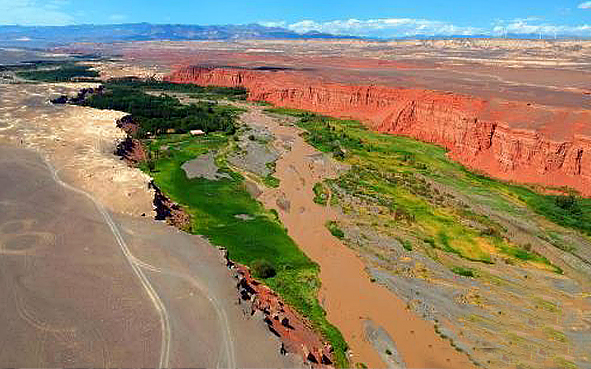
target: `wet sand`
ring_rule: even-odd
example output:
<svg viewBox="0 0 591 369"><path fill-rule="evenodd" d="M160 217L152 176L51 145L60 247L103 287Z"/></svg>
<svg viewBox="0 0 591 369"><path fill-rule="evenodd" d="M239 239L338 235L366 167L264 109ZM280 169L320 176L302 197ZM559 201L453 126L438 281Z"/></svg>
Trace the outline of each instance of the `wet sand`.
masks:
<svg viewBox="0 0 591 369"><path fill-rule="evenodd" d="M384 363L365 335L364 323L369 319L376 325L383 328L392 338L406 366L410 368L468 368L473 366L466 356L458 352L435 333L433 324L425 321L408 310L405 303L384 287L371 282L364 265L358 256L330 233L325 226L326 221L337 219L339 215L329 207L324 207L313 203L313 184L325 178L336 176L337 167L330 161L317 160L319 152L306 143L300 135L300 128L279 125L280 120L262 113L262 107L251 106L249 112L243 115L243 121L249 124L264 124L279 140L275 142L275 147L291 146L290 150L284 153L277 162L275 176L282 181L278 189L265 188L258 199L267 207L276 209L289 234L306 254L320 265L320 278L322 285L319 298L327 312L328 320L340 329L351 348L353 363L361 362L371 367L385 367ZM288 209L278 205L279 198L287 199L291 205Z"/></svg>

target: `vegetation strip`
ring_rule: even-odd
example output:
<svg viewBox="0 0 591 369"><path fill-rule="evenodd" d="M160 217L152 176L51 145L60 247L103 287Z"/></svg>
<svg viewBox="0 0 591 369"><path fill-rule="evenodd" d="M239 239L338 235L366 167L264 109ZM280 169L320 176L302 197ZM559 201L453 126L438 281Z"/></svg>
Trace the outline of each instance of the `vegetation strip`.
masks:
<svg viewBox="0 0 591 369"><path fill-rule="evenodd" d="M300 118L297 124L306 131L305 138L311 145L350 165L352 169L335 180L328 180L314 187L316 203L326 204L327 186L345 212L356 211L350 202L351 197L357 199L355 203L379 209L378 215L371 220L375 227L397 233L405 249L410 250L418 243L425 249L435 249L455 254L467 260L488 263L492 263L495 257L501 257L509 263L528 263L560 273L561 269L553 265L543 256L535 252L530 245L513 244L507 238L503 227L488 216L474 213L468 205L439 189L437 183L448 186L460 193L477 194L486 194L488 201L493 201L495 206L511 212L519 211L519 204L525 204L533 210L558 224L574 228L586 233L591 222L591 200L570 195L564 196L543 195L529 188L494 180L471 172L448 159L443 148L430 144L422 143L408 138L369 131L357 121L337 119L294 109L268 108L268 112L295 116ZM328 224L329 229L340 239L344 233L334 224ZM457 269L453 270L462 276L471 273ZM590 220L582 223L579 217ZM427 250L427 254L437 256Z"/></svg>
<svg viewBox="0 0 591 369"><path fill-rule="evenodd" d="M43 82L70 82L76 80L98 82L99 73L88 66L71 63L59 63L59 64L47 62L48 63L42 63L31 66L22 67L27 70L21 70L16 72L17 76L25 79ZM38 69L44 67L48 69Z"/></svg>

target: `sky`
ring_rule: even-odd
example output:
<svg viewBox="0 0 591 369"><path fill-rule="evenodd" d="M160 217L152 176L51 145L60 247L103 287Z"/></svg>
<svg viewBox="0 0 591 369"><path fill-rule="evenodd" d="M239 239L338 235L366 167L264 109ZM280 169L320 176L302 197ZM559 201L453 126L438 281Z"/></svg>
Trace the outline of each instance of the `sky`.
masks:
<svg viewBox="0 0 591 369"><path fill-rule="evenodd" d="M417 35L434 36L479 34L501 36L506 33L526 33L541 34L545 37L562 36L574 36L591 37L591 1L577 0L503 0L489 1L467 0L327 0L221 0L209 1L101 0L0 0L0 25L50 25L127 23L146 22L164 24L243 24L256 23L272 26L281 26L300 33L313 31L374 37L401 37Z"/></svg>

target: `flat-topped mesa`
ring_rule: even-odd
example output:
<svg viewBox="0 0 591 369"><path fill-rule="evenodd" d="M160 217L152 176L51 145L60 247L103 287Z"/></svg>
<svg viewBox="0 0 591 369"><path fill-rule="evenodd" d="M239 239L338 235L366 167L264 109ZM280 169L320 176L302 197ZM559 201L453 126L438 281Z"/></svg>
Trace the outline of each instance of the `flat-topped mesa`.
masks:
<svg viewBox="0 0 591 369"><path fill-rule="evenodd" d="M419 89L381 86L354 86L315 80L304 72L294 71L267 71L233 68L183 67L166 78L170 82L248 88L249 100L264 101L283 107L302 109L333 116L358 119L377 131L402 135L443 146L449 151L449 156L467 166L497 178L524 183L532 183L550 186L566 186L577 189L586 196L591 196L591 111L551 107L501 100L487 100L460 94Z"/></svg>

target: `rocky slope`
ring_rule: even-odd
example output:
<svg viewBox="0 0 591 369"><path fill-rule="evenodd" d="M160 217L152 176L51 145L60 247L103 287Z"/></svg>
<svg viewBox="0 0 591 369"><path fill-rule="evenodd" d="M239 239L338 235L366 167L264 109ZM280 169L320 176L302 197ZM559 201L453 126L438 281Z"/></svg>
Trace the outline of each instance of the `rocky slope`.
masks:
<svg viewBox="0 0 591 369"><path fill-rule="evenodd" d="M528 103L499 100L487 100L459 94L408 88L396 88L371 85L361 86L346 85L316 80L304 72L287 70L268 71L233 68L182 67L167 77L168 81L233 87L242 86L249 90L249 99L269 102L278 106L302 109L340 117L349 117L363 121L374 129L384 132L403 135L440 145L448 149L451 157L467 166L501 179L552 186L568 186L576 189L588 197L591 193L591 111L543 106Z"/></svg>

